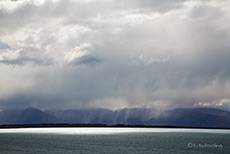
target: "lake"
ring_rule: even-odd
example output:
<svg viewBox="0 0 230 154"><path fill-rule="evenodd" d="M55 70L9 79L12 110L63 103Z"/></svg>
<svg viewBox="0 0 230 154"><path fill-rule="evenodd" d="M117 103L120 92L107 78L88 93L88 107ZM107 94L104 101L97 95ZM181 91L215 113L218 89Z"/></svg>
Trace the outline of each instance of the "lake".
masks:
<svg viewBox="0 0 230 154"><path fill-rule="evenodd" d="M146 154L226 154L230 153L230 130L210 129L198 129L154 128L97 128L89 127L85 128L81 127L82 128L31 128L9 129L0 129L0 154L92 154Z"/></svg>

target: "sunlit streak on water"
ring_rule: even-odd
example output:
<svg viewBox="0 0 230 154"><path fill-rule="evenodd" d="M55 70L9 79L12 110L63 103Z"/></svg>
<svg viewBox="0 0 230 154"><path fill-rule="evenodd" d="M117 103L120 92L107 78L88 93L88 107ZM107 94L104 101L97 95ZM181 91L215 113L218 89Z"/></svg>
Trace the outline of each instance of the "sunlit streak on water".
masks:
<svg viewBox="0 0 230 154"><path fill-rule="evenodd" d="M161 133L174 132L188 132L193 133L191 132L215 133L230 133L230 130L225 130L205 129L185 129L165 128L117 128L91 127L92 128L86 127L82 127L78 128L24 128L4 129L0 129L0 133L36 133L55 134L86 134L110 134L129 133L146 133L157 132Z"/></svg>

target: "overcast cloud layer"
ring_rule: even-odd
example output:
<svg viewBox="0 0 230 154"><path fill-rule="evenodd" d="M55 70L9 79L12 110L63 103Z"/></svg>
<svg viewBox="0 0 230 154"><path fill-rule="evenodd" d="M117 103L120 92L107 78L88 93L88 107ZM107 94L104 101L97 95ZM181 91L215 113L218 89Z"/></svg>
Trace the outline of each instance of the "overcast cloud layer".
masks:
<svg viewBox="0 0 230 154"><path fill-rule="evenodd" d="M113 109L118 109L128 107L142 107L169 108L201 106L215 106L230 109L230 0L164 0L68 0L0 0L0 108L25 107L30 106L42 108L86 108L99 107Z"/></svg>

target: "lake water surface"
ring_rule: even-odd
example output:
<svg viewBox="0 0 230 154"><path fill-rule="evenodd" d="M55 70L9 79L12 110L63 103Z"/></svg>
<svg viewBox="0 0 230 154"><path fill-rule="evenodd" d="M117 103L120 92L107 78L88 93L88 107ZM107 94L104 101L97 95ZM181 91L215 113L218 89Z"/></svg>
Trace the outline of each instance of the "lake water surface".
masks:
<svg viewBox="0 0 230 154"><path fill-rule="evenodd" d="M20 129L0 129L0 154L92 154L158 154L226 154L230 153L230 130L200 129L179 129L157 128L22 128Z"/></svg>

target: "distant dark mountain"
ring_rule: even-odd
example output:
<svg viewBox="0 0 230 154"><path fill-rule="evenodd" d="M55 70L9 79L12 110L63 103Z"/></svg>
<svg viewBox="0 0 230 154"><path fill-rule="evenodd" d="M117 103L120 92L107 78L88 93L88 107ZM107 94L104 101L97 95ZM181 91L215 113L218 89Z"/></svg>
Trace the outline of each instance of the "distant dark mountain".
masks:
<svg viewBox="0 0 230 154"><path fill-rule="evenodd" d="M192 127L230 127L230 112L229 112L222 110L211 108L199 108L195 109L185 108L180 108L182 109L178 109L168 110L163 112L158 116L153 118L146 122L145 121L146 124L163 125L185 126Z"/></svg>
<svg viewBox="0 0 230 154"><path fill-rule="evenodd" d="M225 127L230 128L230 112L218 109L212 108L179 108L160 112L154 109L140 108L123 109L121 110L113 111L106 109L87 109L65 110L50 110L42 111L38 109L32 108L28 108L24 110L4 110L0 112L0 124L30 124L53 123L59 123L82 124L103 124L112 125L116 124L133 125L169 125L176 126L199 127Z"/></svg>
<svg viewBox="0 0 230 154"><path fill-rule="evenodd" d="M78 109L74 110L49 110L44 112L55 117L57 117L64 123L71 123L88 124L96 124L98 123L111 124L114 122L113 119L113 111L105 109Z"/></svg>
<svg viewBox="0 0 230 154"><path fill-rule="evenodd" d="M72 123L89 124L129 124L133 125L142 124L146 121L152 118L156 112L152 109L138 108L135 108L131 109L125 109L121 110L113 111L106 109L96 109L68 110L60 110L46 111L46 113L51 115L57 117L62 120L62 122Z"/></svg>
<svg viewBox="0 0 230 154"><path fill-rule="evenodd" d="M40 110L33 108L28 108L24 110L4 110L0 112L0 124L32 124L49 123L58 123L61 121L58 118L51 115L47 114L44 112Z"/></svg>
<svg viewBox="0 0 230 154"><path fill-rule="evenodd" d="M153 109L141 108L133 108L129 109L124 109L119 111L115 111L114 113L115 123L118 124L133 125L137 125L146 124L144 123L153 117L155 117L158 113L159 111Z"/></svg>

